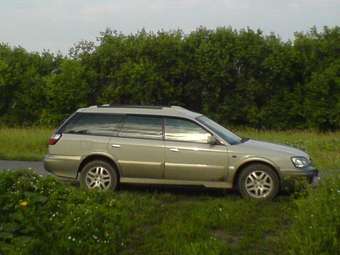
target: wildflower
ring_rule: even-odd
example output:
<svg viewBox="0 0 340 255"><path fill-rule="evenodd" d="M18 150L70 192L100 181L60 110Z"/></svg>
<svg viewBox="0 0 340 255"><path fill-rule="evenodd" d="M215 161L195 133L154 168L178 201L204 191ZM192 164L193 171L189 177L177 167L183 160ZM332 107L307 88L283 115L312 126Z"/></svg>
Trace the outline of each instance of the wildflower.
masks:
<svg viewBox="0 0 340 255"><path fill-rule="evenodd" d="M28 202L24 200L21 200L19 203L20 207L22 208L26 208L28 206Z"/></svg>

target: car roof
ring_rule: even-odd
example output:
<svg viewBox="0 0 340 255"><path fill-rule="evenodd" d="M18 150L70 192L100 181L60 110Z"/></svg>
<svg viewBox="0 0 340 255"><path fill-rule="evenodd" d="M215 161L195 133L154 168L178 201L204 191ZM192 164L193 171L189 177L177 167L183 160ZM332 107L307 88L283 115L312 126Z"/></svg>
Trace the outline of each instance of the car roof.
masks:
<svg viewBox="0 0 340 255"><path fill-rule="evenodd" d="M187 118L194 119L202 115L202 114L191 111L183 107L179 106L151 106L145 105L147 106L139 105L135 106L131 105L102 105L100 106L92 106L85 108L81 108L77 110L77 112L92 113L102 113L125 114L149 115L162 116L183 117Z"/></svg>

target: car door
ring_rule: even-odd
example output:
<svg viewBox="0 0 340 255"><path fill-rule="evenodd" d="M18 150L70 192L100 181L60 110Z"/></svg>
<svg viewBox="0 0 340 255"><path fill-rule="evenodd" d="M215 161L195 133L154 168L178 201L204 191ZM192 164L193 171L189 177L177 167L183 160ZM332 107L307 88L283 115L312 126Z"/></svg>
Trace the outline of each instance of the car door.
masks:
<svg viewBox="0 0 340 255"><path fill-rule="evenodd" d="M110 141L111 151L112 155L117 159L121 171L122 177L135 178L154 178L159 179L163 177L164 169L164 144L163 137L162 118L156 116L140 115L127 115L119 132L117 137L112 137Z"/></svg>
<svg viewBox="0 0 340 255"><path fill-rule="evenodd" d="M198 124L190 120L181 118L165 118L164 122L165 136L165 179L196 181L222 181L226 180L227 167L227 149L225 145L219 144L214 145L208 144L208 138L211 134Z"/></svg>
<svg viewBox="0 0 340 255"><path fill-rule="evenodd" d="M92 113L78 113L72 117L59 131L62 135L60 141L54 145L49 147L50 149L50 154L57 155L63 162L62 167L58 167L57 174L68 177L76 177L78 167L82 158L94 153L105 154L107 151L108 144L112 136L116 135L123 116L114 114Z"/></svg>

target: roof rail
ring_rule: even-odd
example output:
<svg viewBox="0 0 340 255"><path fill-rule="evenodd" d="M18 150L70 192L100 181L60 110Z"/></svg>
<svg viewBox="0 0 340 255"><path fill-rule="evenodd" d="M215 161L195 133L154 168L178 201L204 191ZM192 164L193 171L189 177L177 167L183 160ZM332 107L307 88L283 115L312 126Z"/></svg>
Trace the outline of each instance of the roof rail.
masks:
<svg viewBox="0 0 340 255"><path fill-rule="evenodd" d="M97 106L99 108L134 108L151 109L161 109L165 106L161 106L145 105L117 105L106 104Z"/></svg>

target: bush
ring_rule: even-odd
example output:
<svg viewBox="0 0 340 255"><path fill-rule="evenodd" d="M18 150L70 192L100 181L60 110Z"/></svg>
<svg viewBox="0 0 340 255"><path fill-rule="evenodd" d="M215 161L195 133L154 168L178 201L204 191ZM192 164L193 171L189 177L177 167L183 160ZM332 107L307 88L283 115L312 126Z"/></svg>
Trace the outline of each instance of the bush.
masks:
<svg viewBox="0 0 340 255"><path fill-rule="evenodd" d="M143 224L148 219L147 214L154 207L152 199L144 200L139 196L138 200L131 195L125 194L114 194L110 192L86 192L80 189L64 185L51 178L42 178L30 172L0 172L0 253L11 254L115 254L125 247L128 242L128 234L139 224ZM143 214L138 213L143 210Z"/></svg>
<svg viewBox="0 0 340 255"><path fill-rule="evenodd" d="M288 246L291 254L311 255L330 254L339 254L340 250L340 174L323 180L320 186L316 189L310 188L303 196L296 200L296 212L293 219L293 226L288 230L286 243Z"/></svg>

